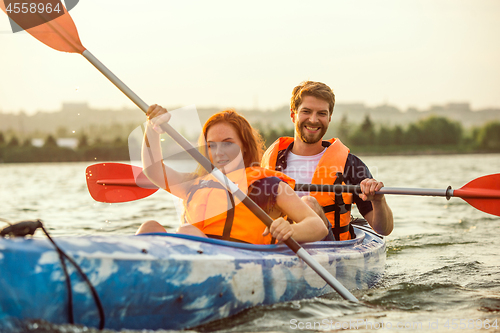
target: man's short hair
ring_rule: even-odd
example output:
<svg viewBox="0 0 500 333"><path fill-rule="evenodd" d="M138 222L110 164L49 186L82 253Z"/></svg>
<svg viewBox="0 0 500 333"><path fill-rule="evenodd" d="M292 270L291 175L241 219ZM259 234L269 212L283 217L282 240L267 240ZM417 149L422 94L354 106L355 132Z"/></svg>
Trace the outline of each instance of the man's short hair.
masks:
<svg viewBox="0 0 500 333"><path fill-rule="evenodd" d="M301 104L305 96L312 96L325 101L329 103L329 111L330 115L332 115L335 102L335 96L331 88L325 84L320 82L310 81L304 81L293 89L290 106L292 111L295 113L297 113L298 108Z"/></svg>

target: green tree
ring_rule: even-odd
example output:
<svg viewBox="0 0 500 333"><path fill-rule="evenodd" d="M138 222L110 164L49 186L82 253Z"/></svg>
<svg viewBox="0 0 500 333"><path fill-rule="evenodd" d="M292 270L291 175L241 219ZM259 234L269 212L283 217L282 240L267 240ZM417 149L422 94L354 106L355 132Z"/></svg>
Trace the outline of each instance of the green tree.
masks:
<svg viewBox="0 0 500 333"><path fill-rule="evenodd" d="M420 139L420 135L421 135L419 127L415 124L413 123L408 126L408 127L404 133L403 139L403 143L412 145L413 144L418 144Z"/></svg>
<svg viewBox="0 0 500 333"><path fill-rule="evenodd" d="M494 121L486 124L480 129L477 135L477 140L479 147L489 150L500 151L500 121Z"/></svg>
<svg viewBox="0 0 500 333"><path fill-rule="evenodd" d="M374 125L369 115L370 114L367 114L361 126L361 129L366 139L365 139L367 144L370 145L374 144L376 136L375 129Z"/></svg>
<svg viewBox="0 0 500 333"><path fill-rule="evenodd" d="M444 117L431 116L422 120L417 123L417 127L420 129L419 144L435 145L452 144L458 144L461 142L463 129L460 123L452 121Z"/></svg>
<svg viewBox="0 0 500 333"><path fill-rule="evenodd" d="M46 139L44 144L43 147L57 147L57 142L53 136L51 135L49 135Z"/></svg>
<svg viewBox="0 0 500 333"><path fill-rule="evenodd" d="M342 140L342 142L348 143L350 139L351 128L350 127L347 114L343 114L343 115L338 126L338 138Z"/></svg>
<svg viewBox="0 0 500 333"><path fill-rule="evenodd" d="M384 146L389 146L394 144L394 131L390 129L390 128L383 125L382 125L378 131L376 143L379 145Z"/></svg>
<svg viewBox="0 0 500 333"><path fill-rule="evenodd" d="M393 140L393 144L398 145L399 145L403 144L404 138L404 132L401 126L400 125L396 125L392 130L393 134L392 133Z"/></svg>
<svg viewBox="0 0 500 333"><path fill-rule="evenodd" d="M20 143L17 137L16 136L12 136L8 144L6 145L9 147L17 147L21 144Z"/></svg>
<svg viewBox="0 0 500 333"><path fill-rule="evenodd" d="M103 139L101 137L97 137L94 141L92 145L93 146L103 146L104 144Z"/></svg>
<svg viewBox="0 0 500 333"><path fill-rule="evenodd" d="M84 132L80 137L78 143L77 147L78 149L82 149L85 148L89 146L88 141L88 139Z"/></svg>
<svg viewBox="0 0 500 333"><path fill-rule="evenodd" d="M281 133L275 128L268 128L268 129L263 137L264 138L266 147L268 147L275 141L279 138Z"/></svg>
<svg viewBox="0 0 500 333"><path fill-rule="evenodd" d="M252 126L265 140L265 127L262 122L261 123L260 121L253 124L252 125Z"/></svg>
<svg viewBox="0 0 500 333"><path fill-rule="evenodd" d="M122 146L124 144L124 140L122 140L122 138L118 136L114 139L114 140L112 145L115 146Z"/></svg>
<svg viewBox="0 0 500 333"><path fill-rule="evenodd" d="M368 145L369 146L375 144L375 140L376 136L374 125L370 118L371 117L367 114L362 124L360 125L351 138L351 142L355 145L360 146Z"/></svg>
<svg viewBox="0 0 500 333"><path fill-rule="evenodd" d="M26 138L28 139L25 139L23 143L23 147L32 147L32 145L31 138Z"/></svg>
<svg viewBox="0 0 500 333"><path fill-rule="evenodd" d="M118 123L114 123L110 125L108 130L107 133L110 137L122 137L124 132L124 128L122 124ZM179 131L182 135L186 137L188 136L187 133L186 129L184 127L179 130Z"/></svg>
<svg viewBox="0 0 500 333"><path fill-rule="evenodd" d="M279 137L294 137L294 128L293 126L289 126L281 125L278 130L279 134Z"/></svg>

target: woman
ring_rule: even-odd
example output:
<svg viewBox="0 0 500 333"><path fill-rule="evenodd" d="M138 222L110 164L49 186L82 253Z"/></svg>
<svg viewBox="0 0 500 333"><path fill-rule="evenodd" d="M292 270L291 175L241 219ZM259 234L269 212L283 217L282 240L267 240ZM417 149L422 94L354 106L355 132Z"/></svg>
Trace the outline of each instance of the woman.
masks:
<svg viewBox="0 0 500 333"><path fill-rule="evenodd" d="M270 244L274 240L283 241L293 236L297 242L311 242L323 239L328 233L323 221L293 191L294 181L281 173L253 166L259 164L263 151L262 140L256 131L252 128L244 117L231 110L223 111L214 115L205 123L200 141L202 152L213 164L241 188L248 188L248 195L275 220L269 229L241 203L236 202L229 192L200 166L195 173L184 173L173 170L164 164L161 152L159 134L162 132L159 125L170 120L170 115L164 107L153 105L147 110L148 122L143 142L142 157L144 173L152 182L184 200L184 212L183 223L177 232L193 235L259 244ZM146 233L167 232L157 221L148 221L139 228L137 234ZM283 218L285 215L297 223L291 224Z"/></svg>

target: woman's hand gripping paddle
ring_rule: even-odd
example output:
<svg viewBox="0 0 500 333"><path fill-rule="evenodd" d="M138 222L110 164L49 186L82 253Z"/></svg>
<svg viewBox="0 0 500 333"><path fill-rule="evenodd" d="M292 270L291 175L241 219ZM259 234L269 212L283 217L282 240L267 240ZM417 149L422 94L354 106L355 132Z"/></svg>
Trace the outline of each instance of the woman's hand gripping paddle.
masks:
<svg viewBox="0 0 500 333"><path fill-rule="evenodd" d="M27 29L28 32L43 43L59 51L75 53L80 53L128 97L144 112L147 113L148 105L119 79L96 58L90 52L84 48L79 39L76 27L68 12L64 9L64 14L53 20L47 18L46 23ZM214 167L209 160L205 157L197 150L181 135L167 123L163 123L160 127L200 164L222 184L240 201L249 209L268 227L272 224L273 220L257 205L219 170ZM284 243L293 251L330 285L334 289L345 299L355 302L359 301L306 251L293 239L289 238ZM26 28L26 22L17 22L22 28ZM3 10L6 11L2 0L0 0Z"/></svg>

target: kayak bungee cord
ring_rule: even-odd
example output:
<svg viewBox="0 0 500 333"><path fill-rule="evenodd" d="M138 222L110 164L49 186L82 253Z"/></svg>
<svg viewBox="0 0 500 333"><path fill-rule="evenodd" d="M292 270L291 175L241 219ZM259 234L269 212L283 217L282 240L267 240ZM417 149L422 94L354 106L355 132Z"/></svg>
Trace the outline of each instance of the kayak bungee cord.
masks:
<svg viewBox="0 0 500 333"><path fill-rule="evenodd" d="M72 264L87 284L88 285L98 310L100 319L99 329L103 330L105 322L105 315L101 301L95 289L85 273L81 270L80 266L57 245L43 225L42 221L39 219L35 221L23 221L15 223L11 223L8 221L0 218L0 220L9 224L9 226L0 230L0 237L10 236L11 237L24 237L28 235L34 235L35 231L39 228L43 231L58 253L62 267L66 280L66 284L68 292L68 321L70 324L74 324L73 304L73 298L71 280L66 265L65 258Z"/></svg>

